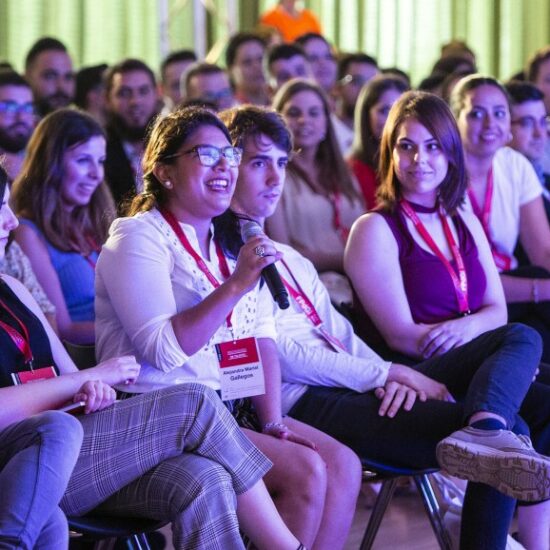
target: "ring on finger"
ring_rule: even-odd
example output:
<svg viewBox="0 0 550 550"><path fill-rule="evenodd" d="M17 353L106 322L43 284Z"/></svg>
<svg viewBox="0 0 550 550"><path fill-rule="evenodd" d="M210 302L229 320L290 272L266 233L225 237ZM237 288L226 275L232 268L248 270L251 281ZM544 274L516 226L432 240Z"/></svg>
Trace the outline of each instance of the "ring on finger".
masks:
<svg viewBox="0 0 550 550"><path fill-rule="evenodd" d="M262 257L266 256L265 255L265 250L264 246L260 245L254 248L254 252L257 256Z"/></svg>

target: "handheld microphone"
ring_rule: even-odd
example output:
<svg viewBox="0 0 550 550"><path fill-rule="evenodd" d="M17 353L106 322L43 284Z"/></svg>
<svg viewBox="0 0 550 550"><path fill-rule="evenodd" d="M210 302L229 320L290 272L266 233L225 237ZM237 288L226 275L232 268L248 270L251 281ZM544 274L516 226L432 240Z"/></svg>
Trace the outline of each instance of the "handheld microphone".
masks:
<svg viewBox="0 0 550 550"><path fill-rule="evenodd" d="M274 300L278 305L280 309L287 309L289 306L289 300L288 293L274 264L270 264L262 270L262 276ZM241 223L241 232L242 238L245 243L255 237L265 235L260 225L256 222L248 220Z"/></svg>

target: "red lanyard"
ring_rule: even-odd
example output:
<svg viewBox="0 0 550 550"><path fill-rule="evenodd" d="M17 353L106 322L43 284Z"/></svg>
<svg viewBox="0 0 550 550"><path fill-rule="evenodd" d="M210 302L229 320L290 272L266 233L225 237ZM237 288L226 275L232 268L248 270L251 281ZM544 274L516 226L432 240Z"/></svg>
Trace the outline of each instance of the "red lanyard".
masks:
<svg viewBox="0 0 550 550"><path fill-rule="evenodd" d="M292 297L303 312L315 327L318 327L323 323L316 309L311 301L303 291L301 287L295 278L286 262L283 258L281 261L292 278L292 279L297 288L291 286L282 275L280 275L283 283Z"/></svg>
<svg viewBox="0 0 550 550"><path fill-rule="evenodd" d="M337 192L329 194L329 199L333 208L333 225L336 230L339 233L345 245L347 241L350 232L350 228L343 226L341 220L340 211L341 195Z"/></svg>
<svg viewBox="0 0 550 550"><path fill-rule="evenodd" d="M489 227L492 202L493 190L494 186L493 179L493 170L491 166L487 178L487 184L484 201L483 208L480 207L471 188L468 188L468 194L474 213L480 221L483 229L490 245L493 257L499 271L505 271L511 269L512 260L509 256L499 251L496 246L491 237L490 226Z"/></svg>
<svg viewBox="0 0 550 550"><path fill-rule="evenodd" d="M321 334L326 341L337 351L347 351L345 345L336 337L332 335L323 327L323 323L314 305L302 289L286 262L282 259L281 261L290 275L297 288L292 287L281 274L281 279L291 296L296 302L302 311L314 326Z"/></svg>
<svg viewBox="0 0 550 550"><path fill-rule="evenodd" d="M31 370L33 369L33 355L31 350L29 333L27 328L24 324L7 305L4 301L0 299L0 306L13 317L14 320L18 323L21 328L21 333L11 326L0 320L0 326L9 336L18 349L22 354L24 358L25 364L30 366Z"/></svg>
<svg viewBox="0 0 550 550"><path fill-rule="evenodd" d="M218 288L222 285L212 273L208 267L204 259L195 251L174 215L167 210L160 210L160 212L172 229L180 241L182 245L195 261L198 267L207 278L214 288ZM230 271L224 254L219 243L215 240L215 247L221 273L226 280L230 275ZM232 326L231 320L232 311L230 311L226 318L227 327L231 330Z"/></svg>
<svg viewBox="0 0 550 550"><path fill-rule="evenodd" d="M468 295L468 285L466 269L461 253L448 224L446 217L440 207L439 214L447 242L450 248L458 270L458 276L449 261L443 254L413 209L407 201L403 199L400 203L401 207L406 215L410 218L418 232L435 255L441 260L448 272L452 280L458 303L460 314L467 315L471 313L469 306Z"/></svg>

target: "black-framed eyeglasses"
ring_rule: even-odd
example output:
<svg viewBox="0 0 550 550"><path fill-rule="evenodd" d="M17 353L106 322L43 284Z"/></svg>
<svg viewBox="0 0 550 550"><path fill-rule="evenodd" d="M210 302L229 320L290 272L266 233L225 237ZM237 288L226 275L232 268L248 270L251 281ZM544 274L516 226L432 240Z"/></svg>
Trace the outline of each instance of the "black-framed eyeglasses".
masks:
<svg viewBox="0 0 550 550"><path fill-rule="evenodd" d="M221 148L211 145L198 145L190 149L165 157L166 159L173 158L183 155L196 153L202 166L208 167L212 167L218 164L222 155L231 167L236 167L240 165L242 157L242 149L237 147L229 146Z"/></svg>
<svg viewBox="0 0 550 550"><path fill-rule="evenodd" d="M0 113L14 115L18 113L29 114L35 114L35 108L34 103L30 102L25 103L21 104L10 100L0 101Z"/></svg>
<svg viewBox="0 0 550 550"><path fill-rule="evenodd" d="M534 130L538 125L541 130L545 130L550 133L550 116L546 116L542 117L538 120L533 116L525 116L511 121L511 125L517 125L526 130Z"/></svg>

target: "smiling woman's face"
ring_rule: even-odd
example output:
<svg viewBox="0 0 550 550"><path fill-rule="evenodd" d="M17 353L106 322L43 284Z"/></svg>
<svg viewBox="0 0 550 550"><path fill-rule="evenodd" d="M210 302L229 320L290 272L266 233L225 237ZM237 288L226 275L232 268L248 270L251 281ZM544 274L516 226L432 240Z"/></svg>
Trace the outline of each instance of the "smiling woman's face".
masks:
<svg viewBox="0 0 550 550"><path fill-rule="evenodd" d="M303 90L292 96L284 105L282 109L282 113L293 135L295 147L302 149L317 148L326 136L327 130L327 118L325 114L324 105L318 94L310 90Z"/></svg>
<svg viewBox="0 0 550 550"><path fill-rule="evenodd" d="M17 218L11 209L8 203L9 197L9 188L6 186L0 205L0 260L5 256L5 250L10 232L16 228L18 224Z"/></svg>
<svg viewBox="0 0 550 550"><path fill-rule="evenodd" d="M511 134L510 116L508 102L506 97L498 87L489 84L485 84L466 92L463 107L460 112L457 121L465 151L475 157L491 157L510 140Z"/></svg>
<svg viewBox="0 0 550 550"><path fill-rule="evenodd" d="M219 161L213 167L203 166L196 151L190 151L199 145L210 145L220 149L231 146L224 134L219 128L209 125L205 125L198 128L181 146L173 163L165 166L159 179L168 189L168 208L178 216L181 220L191 224L195 221L207 221L224 212L229 206L235 188L235 184L238 172L238 167L231 167L225 156L221 155Z"/></svg>

